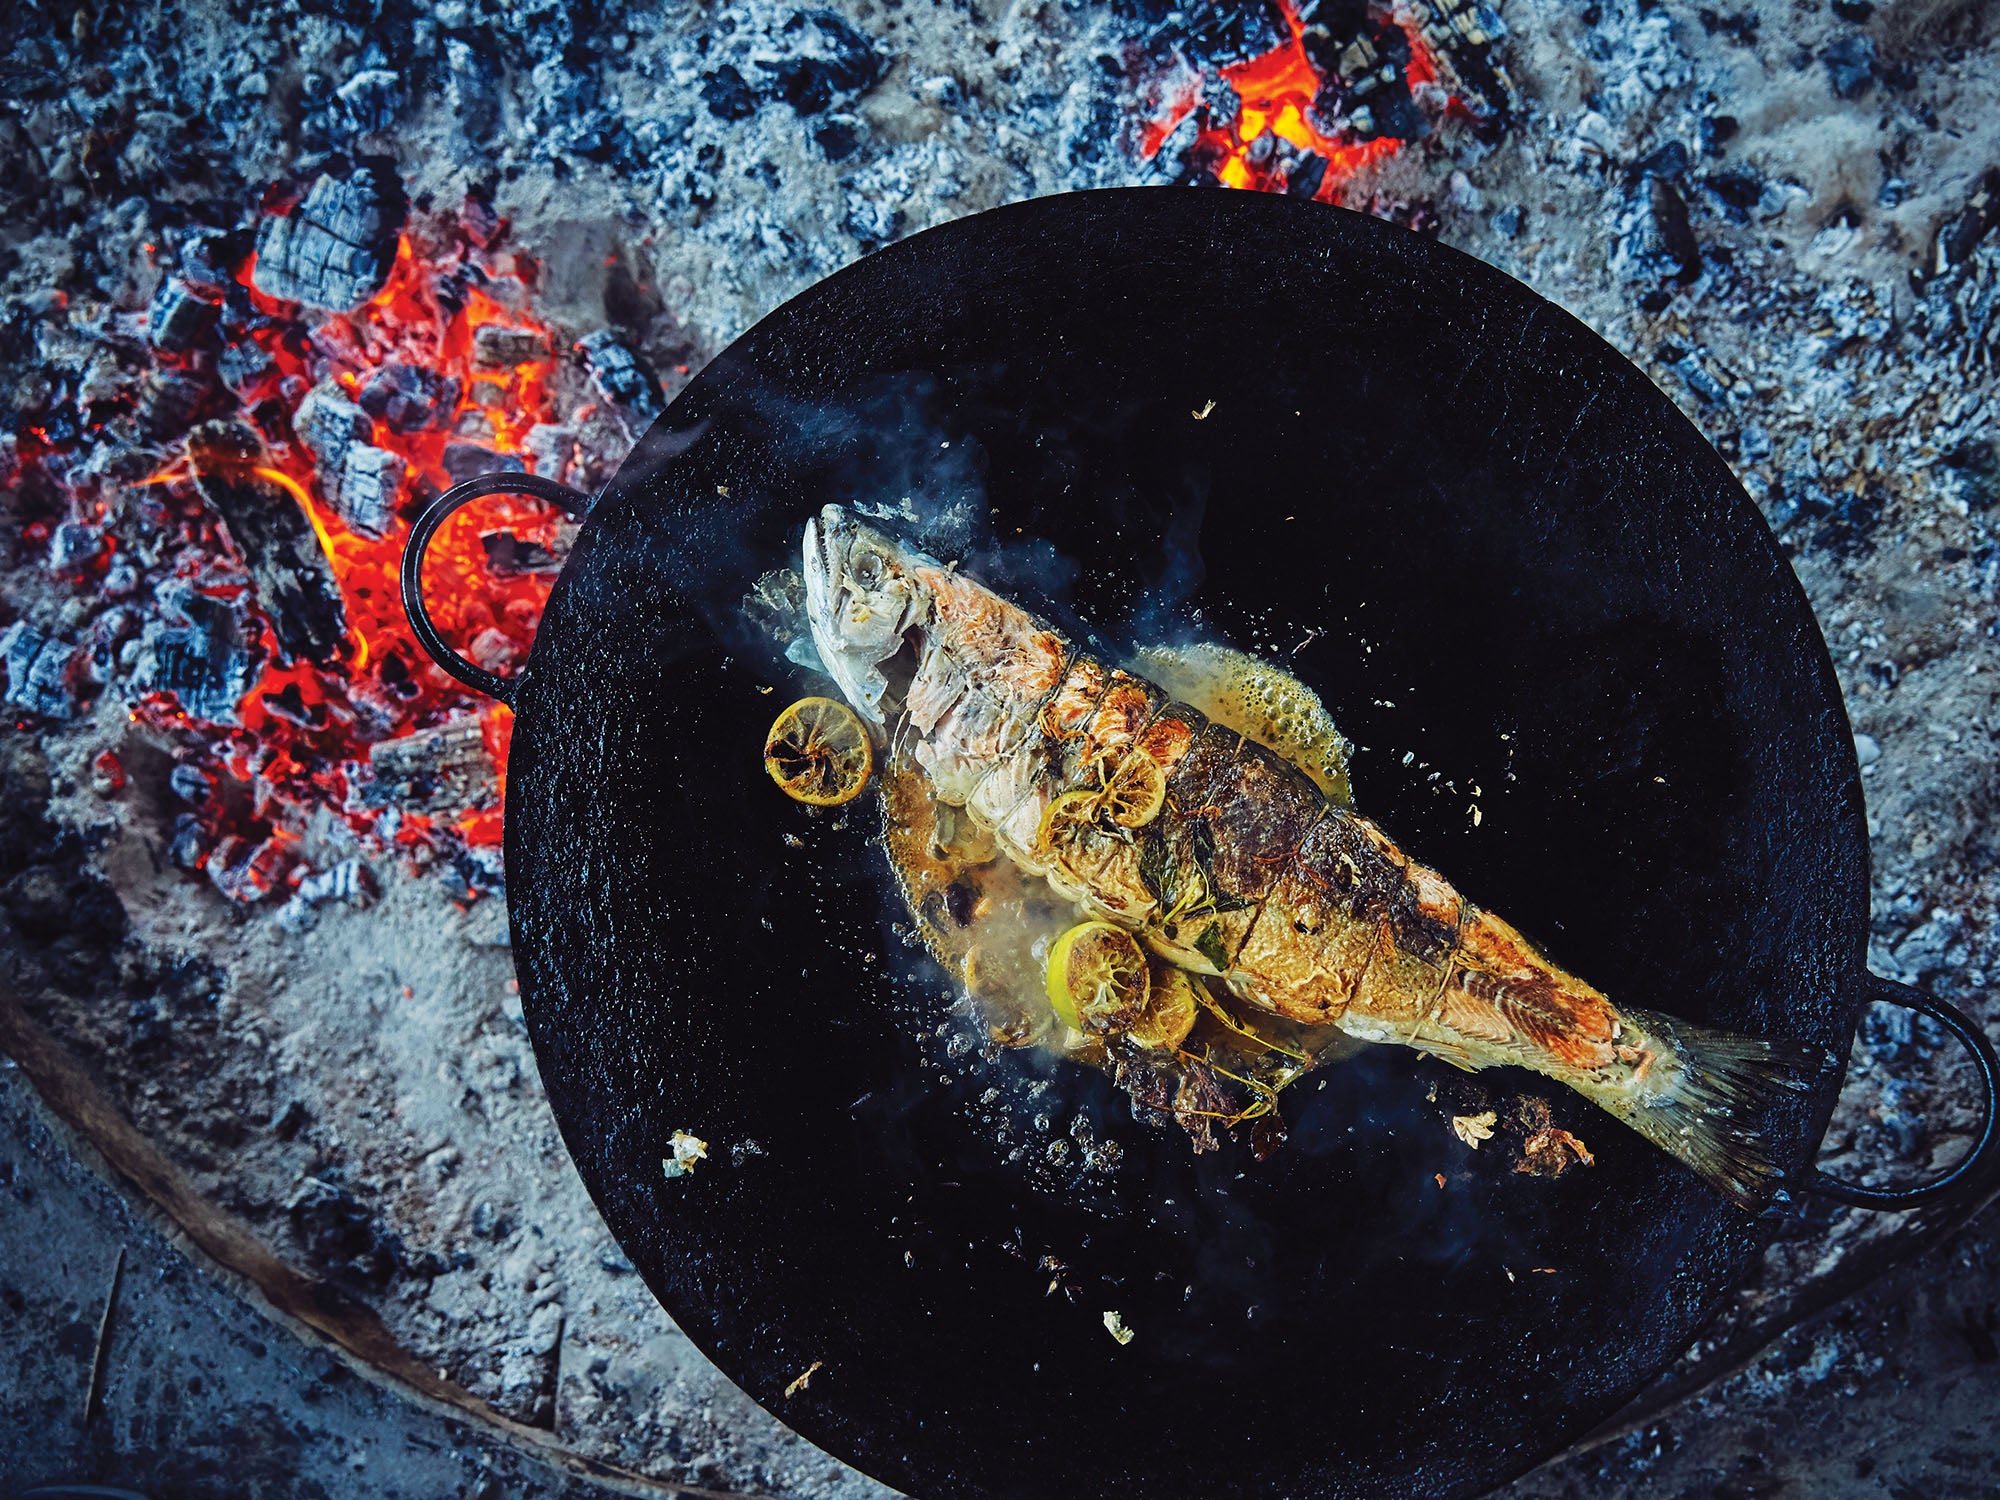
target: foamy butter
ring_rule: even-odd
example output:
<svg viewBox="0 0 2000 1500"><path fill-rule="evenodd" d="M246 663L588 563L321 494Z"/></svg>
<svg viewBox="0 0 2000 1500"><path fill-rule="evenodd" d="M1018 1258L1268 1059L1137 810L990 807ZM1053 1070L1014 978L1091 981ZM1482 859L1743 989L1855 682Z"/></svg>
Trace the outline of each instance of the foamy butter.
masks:
<svg viewBox="0 0 2000 1500"><path fill-rule="evenodd" d="M1225 646L1197 643L1178 647L1144 647L1137 652L1131 669L1210 718L1272 750L1305 774L1334 802L1345 807L1352 801L1348 772L1352 748L1312 689L1269 662Z"/></svg>

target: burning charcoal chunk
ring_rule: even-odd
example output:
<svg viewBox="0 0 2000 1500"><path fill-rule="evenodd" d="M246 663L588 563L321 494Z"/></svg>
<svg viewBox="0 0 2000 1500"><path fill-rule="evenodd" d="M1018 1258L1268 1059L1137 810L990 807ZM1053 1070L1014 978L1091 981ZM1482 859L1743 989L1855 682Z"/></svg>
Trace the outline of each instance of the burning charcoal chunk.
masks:
<svg viewBox="0 0 2000 1500"><path fill-rule="evenodd" d="M419 811L437 807L465 807L477 791L491 785L496 771L486 744L484 727L479 717L465 716L438 727L375 744L370 748L369 767L379 786L404 807Z"/></svg>
<svg viewBox="0 0 2000 1500"><path fill-rule="evenodd" d="M500 673L517 659L518 652L511 638L496 627L487 627L474 636L467 648L467 655L486 672Z"/></svg>
<svg viewBox="0 0 2000 1500"><path fill-rule="evenodd" d="M246 905L261 901L277 888L296 859L297 839L275 835L255 845L243 838L232 835L220 839L211 851L205 869L216 889L229 899Z"/></svg>
<svg viewBox="0 0 2000 1500"><path fill-rule="evenodd" d="M160 620L149 621L142 634L131 686L137 694L171 693L191 719L214 724L236 724L239 705L248 689L253 662L233 612L218 601L205 600L212 607L199 622L179 626Z"/></svg>
<svg viewBox="0 0 2000 1500"><path fill-rule="evenodd" d="M496 324L480 326L473 335L473 361L476 368L494 370L510 368L540 358L546 351L546 345L542 335L531 330L514 328Z"/></svg>
<svg viewBox="0 0 2000 1500"><path fill-rule="evenodd" d="M401 81L398 73L384 68L369 68L355 73L335 91L354 132L365 135L386 130L392 123L400 103Z"/></svg>
<svg viewBox="0 0 2000 1500"><path fill-rule="evenodd" d="M1935 242L1932 271L1938 275L1965 261L1984 237L2000 222L2000 167L1993 167L1984 173L1973 193L1960 213L1940 227Z"/></svg>
<svg viewBox="0 0 2000 1500"><path fill-rule="evenodd" d="M334 311L352 311L373 296L388 279L406 206L393 165L383 158L366 159L345 181L321 175L301 202L284 216L266 219L259 230L253 279L257 289L272 297Z"/></svg>
<svg viewBox="0 0 2000 1500"><path fill-rule="evenodd" d="M553 575L561 571L563 559L550 552L537 541L522 538L510 531L495 531L482 534L481 542L485 552L488 571L499 577L515 577L528 574Z"/></svg>
<svg viewBox="0 0 2000 1500"><path fill-rule="evenodd" d="M191 764L182 763L175 766L169 777L169 786L174 794L192 805L199 807L208 802L215 792L215 777Z"/></svg>
<svg viewBox="0 0 2000 1500"><path fill-rule="evenodd" d="M1876 53L1873 41L1867 34L1857 32L1840 37L1822 52L1821 57L1835 92L1842 98L1856 98L1872 85Z"/></svg>
<svg viewBox="0 0 2000 1500"><path fill-rule="evenodd" d="M561 481L575 453L576 435L572 428L560 424L540 423L530 429L522 444L534 473Z"/></svg>
<svg viewBox="0 0 2000 1500"><path fill-rule="evenodd" d="M221 302L232 289L240 289L234 279L235 272L252 245L247 233L237 230L201 229L194 232L181 244L179 279L197 294L212 302Z"/></svg>
<svg viewBox="0 0 2000 1500"><path fill-rule="evenodd" d="M8 681L5 702L52 719L67 719L73 717L76 707L72 684L75 674L77 648L68 642L46 637L22 620L0 633L0 660L4 660Z"/></svg>
<svg viewBox="0 0 2000 1500"><path fill-rule="evenodd" d="M443 376L419 366L391 362L373 369L362 381L356 395L360 409L374 419L384 422L393 433L409 433L441 426L448 420L459 399L459 383L455 377Z"/></svg>
<svg viewBox="0 0 2000 1500"><path fill-rule="evenodd" d="M254 340L247 337L225 343L217 363L217 371L225 387L240 400L248 400L262 383L276 371L276 364L270 353Z"/></svg>
<svg viewBox="0 0 2000 1500"><path fill-rule="evenodd" d="M295 891L296 897L314 906L339 899L362 909L370 905L380 895L380 887L370 868L358 859L348 859L323 872L309 874L299 881Z"/></svg>
<svg viewBox="0 0 2000 1500"><path fill-rule="evenodd" d="M758 108L756 96L737 68L732 65L725 64L706 76L702 90L702 99L713 116L724 121L735 121L747 118Z"/></svg>
<svg viewBox="0 0 2000 1500"><path fill-rule="evenodd" d="M273 478L260 438L242 424L219 422L202 425L189 435L188 452L198 489L221 516L249 572L261 608L271 620L282 652L289 658L302 658L324 665L334 660L347 630L342 596L308 514L287 488Z"/></svg>
<svg viewBox="0 0 2000 1500"><path fill-rule="evenodd" d="M218 304L198 294L181 276L170 276L163 280L150 305L148 315L148 337L155 348L171 354L186 353L215 321Z"/></svg>
<svg viewBox="0 0 2000 1500"><path fill-rule="evenodd" d="M313 388L301 402L293 417L294 430L319 461L337 467L350 444L368 442L372 435L372 426L367 413L347 397L338 383L327 381Z"/></svg>
<svg viewBox="0 0 2000 1500"><path fill-rule="evenodd" d="M105 543L101 529L81 522L66 522L57 527L52 539L48 562L50 570L59 574L75 573L104 553Z"/></svg>
<svg viewBox="0 0 2000 1500"><path fill-rule="evenodd" d="M476 443L455 441L446 445L441 458L442 465L455 483L461 483L468 479L491 472L525 472L525 464L518 455L504 454Z"/></svg>
<svg viewBox="0 0 2000 1500"><path fill-rule="evenodd" d="M595 388L617 411L634 437L660 413L665 403L656 378L609 328L585 336L576 344Z"/></svg>
<svg viewBox="0 0 2000 1500"><path fill-rule="evenodd" d="M356 534L376 540L385 535L395 520L395 503L406 472L403 458L389 451L360 443L348 448L333 508Z"/></svg>
<svg viewBox="0 0 2000 1500"><path fill-rule="evenodd" d="M212 389L207 382L193 373L170 369L155 369L147 372L140 384L138 419L141 432L151 439L170 439L185 431L208 401Z"/></svg>

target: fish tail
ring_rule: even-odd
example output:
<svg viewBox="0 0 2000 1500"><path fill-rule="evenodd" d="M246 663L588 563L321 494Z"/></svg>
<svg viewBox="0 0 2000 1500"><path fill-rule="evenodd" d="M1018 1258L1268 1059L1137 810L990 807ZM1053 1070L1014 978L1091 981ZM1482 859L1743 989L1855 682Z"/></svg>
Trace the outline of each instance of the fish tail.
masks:
<svg viewBox="0 0 2000 1500"><path fill-rule="evenodd" d="M1784 1092L1805 1089L1821 1058L1815 1049L1789 1040L1752 1038L1645 1011L1620 1010L1620 1067L1567 1081L1746 1209L1761 1209L1783 1174L1754 1128L1762 1111Z"/></svg>

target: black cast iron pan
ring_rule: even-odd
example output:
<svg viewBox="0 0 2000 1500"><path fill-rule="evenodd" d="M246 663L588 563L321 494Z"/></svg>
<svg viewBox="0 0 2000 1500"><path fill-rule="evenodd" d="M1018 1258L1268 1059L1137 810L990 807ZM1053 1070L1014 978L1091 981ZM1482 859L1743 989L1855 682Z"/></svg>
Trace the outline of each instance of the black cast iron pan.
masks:
<svg viewBox="0 0 2000 1500"><path fill-rule="evenodd" d="M900 945L872 809L811 818L769 785L759 751L775 709L810 684L747 631L737 602L760 571L791 562L803 520L823 502L984 499L960 550L993 583L1114 644L1169 630L1281 650L1358 744L1356 803L1407 848L1620 1001L1825 1049L1825 1070L1757 1123L1798 1186L1887 1208L1963 1190L1993 1157L1991 1049L1957 1012L1867 972L1868 886L1861 786L1837 683L1800 587L1728 468L1656 388L1587 329L1501 273L1424 238L1323 206L1249 194L1134 189L1034 200L926 232L830 277L756 326L686 388L595 502L518 679L482 675L437 640L416 588L422 549L445 514L475 494L512 488L583 506L549 482L501 474L446 494L416 529L404 579L416 627L441 664L517 708L507 812L508 897L528 1025L564 1137L609 1226L678 1324L750 1395L831 1453L922 1496L1467 1496L1522 1471L1610 1412L1682 1350L1762 1245L1761 1225L1585 1102L1522 1073L1481 1075L1493 1088L1542 1094L1597 1164L1542 1182L1461 1145L1444 1124L1459 1077L1402 1049L1372 1049L1286 1092L1290 1142L1263 1164L1239 1143L1207 1156L1132 1121L1123 1098L1083 1068L963 1050L943 975ZM1861 1007L1875 998L1924 1010L1970 1047L1989 1094L1979 1149L1944 1181L1904 1193L1837 1185L1811 1168ZM709 1162L675 1181L661 1171L677 1128L709 1142Z"/></svg>

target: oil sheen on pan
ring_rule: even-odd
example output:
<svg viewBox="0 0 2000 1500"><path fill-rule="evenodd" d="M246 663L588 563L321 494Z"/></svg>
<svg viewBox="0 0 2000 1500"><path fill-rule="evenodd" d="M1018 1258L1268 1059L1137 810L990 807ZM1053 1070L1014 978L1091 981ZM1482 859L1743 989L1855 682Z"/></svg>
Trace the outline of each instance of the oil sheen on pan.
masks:
<svg viewBox="0 0 2000 1500"><path fill-rule="evenodd" d="M1747 1210L1766 1200L1780 1175L1764 1145L1744 1127L1775 1090L1799 1086L1817 1058L1798 1044L1736 1035L1616 1003L1416 860L1351 805L1346 744L1317 695L1269 663L1214 642L1138 648L1122 665L1102 658L961 570L832 505L803 525L800 572L767 575L751 611L791 642L788 653L839 695L798 706L774 728L775 780L835 774L811 759L845 745L848 797L875 781L889 860L923 945L963 986L994 1044L1039 1047L1107 1072L1143 1119L1183 1127L1198 1152L1240 1126L1259 1155L1275 1147L1279 1090L1364 1043L1401 1044L1468 1070L1519 1065L1569 1087L1635 1130ZM1475 1140L1481 1120L1454 1122Z"/></svg>

